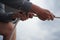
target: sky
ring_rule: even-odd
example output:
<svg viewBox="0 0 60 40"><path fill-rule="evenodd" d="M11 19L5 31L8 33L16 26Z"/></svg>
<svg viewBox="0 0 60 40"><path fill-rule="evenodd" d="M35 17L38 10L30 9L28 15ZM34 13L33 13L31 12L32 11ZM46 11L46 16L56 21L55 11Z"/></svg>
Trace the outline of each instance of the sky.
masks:
<svg viewBox="0 0 60 40"><path fill-rule="evenodd" d="M56 19L55 17L54 21L42 21L36 17L31 18L33 19L29 19L25 21L19 21L19 22L17 26L17 40L60 40L60 19ZM32 3L36 5L49 10L56 16L60 16L60 11L58 10L60 10L59 6L60 7L59 1L60 1L60 0L34 0L30 0ZM57 2L58 2L58 3L57 4Z"/></svg>

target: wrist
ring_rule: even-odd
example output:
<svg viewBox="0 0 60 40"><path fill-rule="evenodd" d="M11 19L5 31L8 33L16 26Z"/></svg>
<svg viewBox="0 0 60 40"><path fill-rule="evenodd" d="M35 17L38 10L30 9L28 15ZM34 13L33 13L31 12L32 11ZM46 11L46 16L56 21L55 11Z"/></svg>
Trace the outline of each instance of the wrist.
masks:
<svg viewBox="0 0 60 40"><path fill-rule="evenodd" d="M41 13L42 13L43 9L33 4L32 5L31 10L30 11L36 14Z"/></svg>

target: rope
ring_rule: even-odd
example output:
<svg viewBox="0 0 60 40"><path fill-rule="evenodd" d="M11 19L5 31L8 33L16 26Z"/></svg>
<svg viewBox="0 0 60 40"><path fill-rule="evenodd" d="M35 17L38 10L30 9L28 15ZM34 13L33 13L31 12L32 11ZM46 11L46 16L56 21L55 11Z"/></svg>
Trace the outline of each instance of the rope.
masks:
<svg viewBox="0 0 60 40"><path fill-rule="evenodd" d="M18 23L19 19L18 18L15 24L14 28L12 32L9 40L12 40L13 35L15 31L17 23Z"/></svg>

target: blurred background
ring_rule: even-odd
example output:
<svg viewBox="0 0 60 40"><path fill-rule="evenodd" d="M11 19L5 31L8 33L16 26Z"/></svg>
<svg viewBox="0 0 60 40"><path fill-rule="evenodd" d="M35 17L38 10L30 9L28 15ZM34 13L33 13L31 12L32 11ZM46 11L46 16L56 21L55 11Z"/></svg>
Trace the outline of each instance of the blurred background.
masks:
<svg viewBox="0 0 60 40"><path fill-rule="evenodd" d="M31 19L29 19L25 21L19 21L16 28L17 28L17 36L16 40L60 40L60 19L56 19L56 18L52 21L42 21L37 18L38 17L34 17ZM30 0L31 2L43 8L50 10L54 15L59 16L60 16L60 0ZM1 39L2 36L0 36L0 40L2 40L2 37Z"/></svg>
<svg viewBox="0 0 60 40"><path fill-rule="evenodd" d="M52 21L42 21L40 20L36 17L34 17L34 18L26 20L27 21L20 21L17 26L17 40L60 40L60 19L56 19L56 18ZM60 16L60 0L30 0L31 2L41 7L49 10L56 16Z"/></svg>

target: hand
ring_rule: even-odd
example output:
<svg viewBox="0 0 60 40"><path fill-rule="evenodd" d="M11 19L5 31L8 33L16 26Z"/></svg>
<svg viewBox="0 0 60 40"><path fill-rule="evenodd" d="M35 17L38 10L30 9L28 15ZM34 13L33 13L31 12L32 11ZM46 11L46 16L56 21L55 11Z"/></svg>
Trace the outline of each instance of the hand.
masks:
<svg viewBox="0 0 60 40"><path fill-rule="evenodd" d="M27 16L24 12L20 12L18 13L14 13L16 14L12 17L19 18L21 18L19 19L23 21L28 19L29 18L33 18L34 14L32 12L28 12Z"/></svg>
<svg viewBox="0 0 60 40"><path fill-rule="evenodd" d="M22 20L23 21L28 19L29 18L33 18L34 14L32 12L28 12L27 16L25 13L20 14L20 18L19 16L20 20Z"/></svg>
<svg viewBox="0 0 60 40"><path fill-rule="evenodd" d="M55 17L49 10L43 9L43 11L39 13L37 13L38 18L44 21L47 20L54 20L54 16Z"/></svg>
<svg viewBox="0 0 60 40"><path fill-rule="evenodd" d="M55 16L48 10L41 8L33 4L32 5L31 12L32 12L38 15L37 16L37 17L42 20L44 21L47 20L53 20Z"/></svg>

